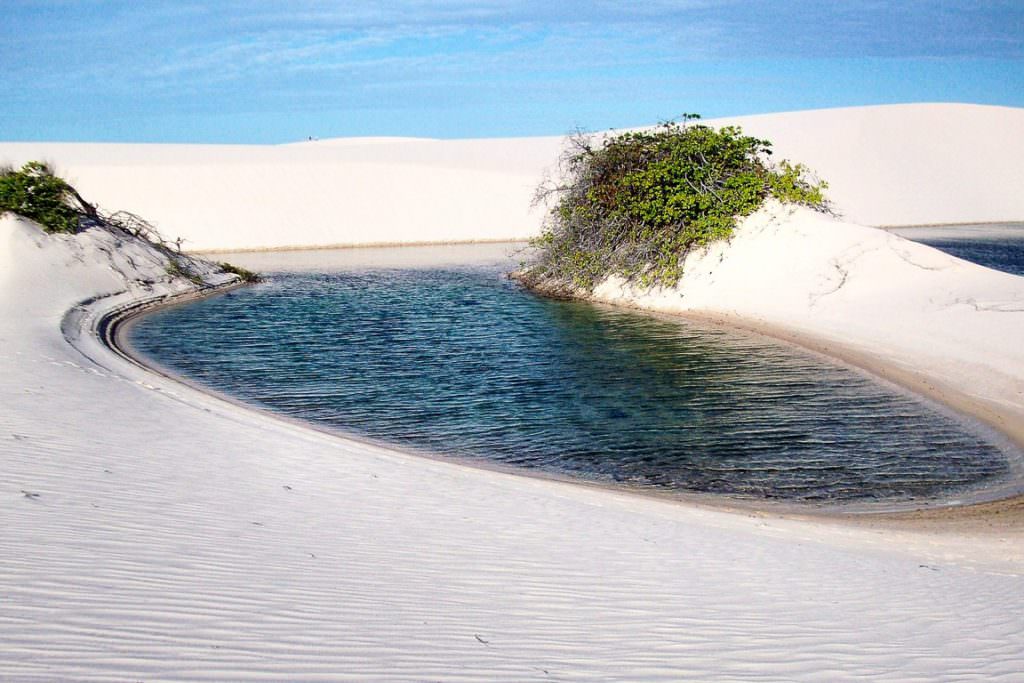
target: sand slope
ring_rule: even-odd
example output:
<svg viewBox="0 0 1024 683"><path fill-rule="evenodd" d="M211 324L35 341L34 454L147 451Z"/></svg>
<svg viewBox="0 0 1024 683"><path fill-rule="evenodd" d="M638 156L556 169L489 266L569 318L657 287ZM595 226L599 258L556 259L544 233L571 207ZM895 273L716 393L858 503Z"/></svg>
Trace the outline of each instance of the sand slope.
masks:
<svg viewBox="0 0 1024 683"><path fill-rule="evenodd" d="M49 160L85 194L107 208L131 210L156 223L168 238L183 237L189 250L292 246L528 238L537 232L544 213L530 208L533 191L546 172L555 172L562 137L476 140L342 139L274 146L0 143L0 163L20 164L31 159ZM827 110L710 120L711 125L740 124L747 133L774 140L777 155L806 163L831 182L830 195L847 220L870 225L981 221L1024 220L1024 165L1024 109L956 104L915 104Z"/></svg>
<svg viewBox="0 0 1024 683"><path fill-rule="evenodd" d="M1024 663L1019 637L1024 598L1024 561L1018 536L902 535L712 511L427 461L329 437L241 410L140 370L103 350L88 334L78 336L75 349L60 334L60 317L71 305L97 294L115 294L93 305L67 332L87 333L92 316L141 294L126 291L94 232L72 238L45 238L21 220L0 219L0 398L0 520L0 639L4 644L0 676L13 680L781 680L841 680L867 676L885 680L1015 680Z"/></svg>

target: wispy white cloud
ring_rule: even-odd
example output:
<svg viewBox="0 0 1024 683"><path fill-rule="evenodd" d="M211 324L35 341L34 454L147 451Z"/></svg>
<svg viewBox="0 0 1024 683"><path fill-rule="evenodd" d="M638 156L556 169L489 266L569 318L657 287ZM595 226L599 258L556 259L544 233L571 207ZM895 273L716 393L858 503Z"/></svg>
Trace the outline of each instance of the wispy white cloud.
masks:
<svg viewBox="0 0 1024 683"><path fill-rule="evenodd" d="M1024 6L1017 0L908 0L898 3L864 0L830 4L814 0L648 0L644 2L519 0L395 0L391 2L296 0L286 4L267 0L225 0L218 2L139 0L4 0L4 20L0 22L0 88L21 112L99 101L120 112L155 106L183 111L271 111L372 106L384 96L395 101L450 104L485 96L497 102L502 92L520 99L506 107L526 106L524 96L543 103L559 92L599 98L613 90L626 93L629 83L676 88L677 95L693 93L689 84L703 82L703 92L717 92L715 82L739 92L739 76L712 67L724 61L901 59L974 60L983 58L1012 63L1024 59ZM1021 89L1019 78L1004 87Z"/></svg>

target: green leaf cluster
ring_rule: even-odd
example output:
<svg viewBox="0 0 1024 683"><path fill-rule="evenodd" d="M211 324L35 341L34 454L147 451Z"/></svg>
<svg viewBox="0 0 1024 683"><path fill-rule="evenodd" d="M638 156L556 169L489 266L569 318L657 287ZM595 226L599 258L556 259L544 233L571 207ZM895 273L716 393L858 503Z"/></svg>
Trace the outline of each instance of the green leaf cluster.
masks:
<svg viewBox="0 0 1024 683"><path fill-rule="evenodd" d="M219 262L219 266L222 272L230 273L238 276L242 282L251 283L259 282L261 278L258 274L248 269L225 262Z"/></svg>
<svg viewBox="0 0 1024 683"><path fill-rule="evenodd" d="M45 163L33 161L26 163L19 171L8 169L0 171L0 212L10 211L35 221L41 225L48 233L74 233L78 231L83 211L74 206L75 194L70 186L63 180L55 175Z"/></svg>
<svg viewBox="0 0 1024 683"><path fill-rule="evenodd" d="M667 123L651 131L625 133L596 144L591 136L575 135L562 163L567 175L564 184L543 186L538 192L538 200L556 199L542 234L532 242L539 256L524 278L529 280L557 280L585 292L606 277L615 273L644 286L677 284L688 251L731 236L739 218L755 212L769 196L826 211L825 183L810 179L806 167L785 162L770 164L771 142L744 135L739 127L714 128L693 123L697 115L686 115L681 123Z"/></svg>

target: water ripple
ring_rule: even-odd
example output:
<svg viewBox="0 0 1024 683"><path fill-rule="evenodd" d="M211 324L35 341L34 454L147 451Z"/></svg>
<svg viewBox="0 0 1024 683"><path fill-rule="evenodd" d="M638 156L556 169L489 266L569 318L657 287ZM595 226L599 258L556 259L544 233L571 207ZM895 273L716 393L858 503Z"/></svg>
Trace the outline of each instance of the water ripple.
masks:
<svg viewBox="0 0 1024 683"><path fill-rule="evenodd" d="M277 274L258 286L150 315L134 327L132 344L162 364L200 382L273 410L416 450L493 461L592 480L755 498L807 502L898 501L947 495L993 483L1009 473L1005 454L966 425L916 398L874 382L867 376L766 338L686 321L669 320L593 305L537 299L501 277L498 268L465 267L440 270L383 270Z"/></svg>

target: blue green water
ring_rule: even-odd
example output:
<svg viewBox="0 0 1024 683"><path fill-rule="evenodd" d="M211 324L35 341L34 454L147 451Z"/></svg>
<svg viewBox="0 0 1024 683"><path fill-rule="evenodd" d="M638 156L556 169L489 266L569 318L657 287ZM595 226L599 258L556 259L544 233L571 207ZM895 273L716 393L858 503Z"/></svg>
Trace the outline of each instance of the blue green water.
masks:
<svg viewBox="0 0 1024 683"><path fill-rule="evenodd" d="M546 300L529 294L502 276L511 264L504 261L439 267L333 266L313 271L275 272L262 284L147 316L132 327L131 345L169 369L248 402L349 433L381 440L405 449L492 462L600 482L795 502L905 501L956 495L999 482L1009 476L1008 456L988 435L923 401L828 360L763 337L679 319L668 319L588 304Z"/></svg>

